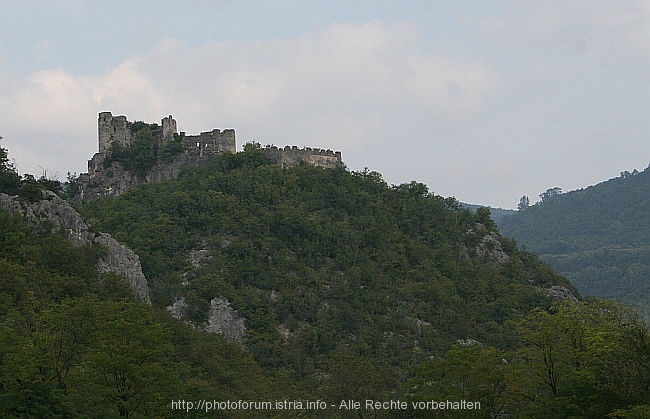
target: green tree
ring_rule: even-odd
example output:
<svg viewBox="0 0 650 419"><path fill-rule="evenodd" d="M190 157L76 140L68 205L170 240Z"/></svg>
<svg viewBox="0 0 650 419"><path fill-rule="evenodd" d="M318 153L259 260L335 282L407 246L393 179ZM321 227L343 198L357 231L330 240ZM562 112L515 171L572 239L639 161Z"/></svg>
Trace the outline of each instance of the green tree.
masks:
<svg viewBox="0 0 650 419"><path fill-rule="evenodd" d="M366 360L354 354L335 352L323 363L324 380L321 385L329 403L339 404L341 400L383 400L391 386L390 377L383 368L373 365Z"/></svg>
<svg viewBox="0 0 650 419"><path fill-rule="evenodd" d="M562 189L558 187L554 187L546 190L546 191L539 195L540 199L541 199L542 203L547 202L561 195L562 193Z"/></svg>
<svg viewBox="0 0 650 419"><path fill-rule="evenodd" d="M491 215L491 210L487 207L479 207L476 211L476 221L481 224L485 226L488 230L492 231L497 229L496 223L492 220Z"/></svg>
<svg viewBox="0 0 650 419"><path fill-rule="evenodd" d="M157 152L157 144L149 127L146 126L136 132L132 141L129 159L129 166L139 177L144 178L149 170L153 167L157 160L156 156Z"/></svg>
<svg viewBox="0 0 650 419"><path fill-rule="evenodd" d="M164 328L162 324L153 321L150 308L144 304L106 301L98 307L100 319L94 338L88 349L83 363L84 367L77 378L77 391L88 396L90 401L102 406L102 411L123 416L141 415L156 416L167 410L168 401L174 397L178 384L174 371L170 364L173 348L169 340L169 331ZM92 386L84 388L88 383Z"/></svg>
<svg viewBox="0 0 650 419"><path fill-rule="evenodd" d="M518 352L516 371L513 375L512 387L525 401L522 405L525 412L540 417L602 417L616 409L648 403L649 388L648 369L650 365L648 353L649 338L647 329L630 310L608 302L595 300L589 302L567 301L555 303L550 311L538 309L521 322L521 332L528 345Z"/></svg>
<svg viewBox="0 0 650 419"><path fill-rule="evenodd" d="M478 344L467 347L461 347L456 345L446 353L445 357L425 362L419 365L417 375L407 383L407 388L414 389L409 392L409 399L414 402L445 399L454 401L463 400L481 402L481 409L473 412L468 411L447 413L447 416L458 417L479 417L494 418L502 416L510 411L514 402L514 394L510 391L506 378L510 370L510 364L505 358L505 354L493 347L487 347Z"/></svg>
<svg viewBox="0 0 650 419"><path fill-rule="evenodd" d="M0 193L6 193L12 195L17 194L20 186L21 177L16 172L8 157L8 153L6 149L0 146Z"/></svg>
<svg viewBox="0 0 650 419"><path fill-rule="evenodd" d="M521 197L517 207L518 210L520 211L529 207L530 206L530 202L529 198L525 195Z"/></svg>

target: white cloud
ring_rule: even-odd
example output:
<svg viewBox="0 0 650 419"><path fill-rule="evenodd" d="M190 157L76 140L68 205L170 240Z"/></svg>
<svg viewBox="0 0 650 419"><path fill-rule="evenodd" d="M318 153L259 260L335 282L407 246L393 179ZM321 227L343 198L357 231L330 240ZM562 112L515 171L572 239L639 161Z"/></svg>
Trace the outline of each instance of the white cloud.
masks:
<svg viewBox="0 0 650 419"><path fill-rule="evenodd" d="M415 26L407 23L386 24L375 21L363 24L339 24L291 39L243 42L208 42L194 47L168 38L147 54L132 57L102 75L75 75L63 69L46 70L34 73L14 88L0 103L16 129L27 130L48 138L65 138L65 144L51 145L69 151L74 144L81 150L95 149L96 113L105 109L130 118L157 121L172 112L178 119L180 128L192 132L219 127L235 127L240 134L240 143L252 139L282 145L286 143L348 149L395 141L391 130L399 131L416 114L406 116L416 108L426 119L465 115L480 110L485 97L494 88L495 74L485 63L428 53ZM60 173L71 160L84 161L91 156L72 153L68 160L56 164ZM25 141L36 142L44 139L33 137Z"/></svg>
<svg viewBox="0 0 650 419"><path fill-rule="evenodd" d="M87 79L93 95L92 100L95 107L113 106L118 113L133 113L143 115L138 118L150 117L152 115L161 115L155 117L155 121L163 116L168 106L168 98L162 92L162 87L155 85L148 74L143 72L141 58L135 57L124 62L104 76L94 77Z"/></svg>
<svg viewBox="0 0 650 419"><path fill-rule="evenodd" d="M538 2L523 2L516 0L504 0L504 13L483 16L461 15L460 18L468 27L479 32L483 40L505 49L517 48L523 53L532 53L575 52L576 45L583 52L591 52L595 54L611 53L612 48L616 48L618 53L634 53L646 56L650 55L650 4L645 0L621 0L613 2L606 0L577 0L569 2L559 0Z"/></svg>
<svg viewBox="0 0 650 419"><path fill-rule="evenodd" d="M26 82L22 83L5 104L8 108L14 122L23 128L36 129L43 132L52 131L62 133L75 125L78 121L76 115L82 114L91 100L91 91L87 79L76 77L62 69L54 69L31 74Z"/></svg>
<svg viewBox="0 0 650 419"><path fill-rule="evenodd" d="M631 47L634 53L650 56L650 3L643 0L629 0L609 3L599 8L592 9L592 14L590 18L591 23L596 27L625 41L619 48L627 49Z"/></svg>
<svg viewBox="0 0 650 419"><path fill-rule="evenodd" d="M454 32L441 32L407 21L332 24L295 37L229 41L162 39L154 49L134 55L100 74L76 74L64 67L37 72L21 80L10 79L0 62L0 111L5 119L0 133L21 167L38 173L38 165L64 174L66 170L85 171L85 162L96 150L96 117L101 110L126 115L129 119L154 122L171 113L178 121L180 129L193 133L214 128L236 128L239 144L254 139L263 143L307 145L342 150L345 162L355 170L366 166L383 173L391 184L416 179L439 193L488 204L515 205L522 194L534 195L554 185L567 189L602 179L606 164L609 173L641 166L631 158L646 159L647 141L648 64L650 60L650 7L641 1L601 2L520 2L503 0L499 12L461 15ZM615 153L602 151L615 142Z"/></svg>
<svg viewBox="0 0 650 419"><path fill-rule="evenodd" d="M466 60L455 60L446 58L417 55L408 57L408 63L411 70L411 75L406 83L413 100L422 106L461 115L480 110L487 95L496 88L496 74L489 66L483 63Z"/></svg>
<svg viewBox="0 0 650 419"><path fill-rule="evenodd" d="M419 37L416 26L406 23L386 24L376 21L358 25L339 24L292 39L275 39L257 42L210 42L194 47L179 43L166 42L161 48L138 59L138 70L147 76L181 119L179 124L206 128L221 121L270 138L275 141L331 142L334 133L339 142L367 143L384 129L375 125L390 123L389 118L404 116L404 112L418 107L420 114L452 116L460 117L480 110L486 96L494 89L496 76L487 64L473 60L444 56L430 52Z"/></svg>
<svg viewBox="0 0 650 419"><path fill-rule="evenodd" d="M144 55L134 56L102 75L75 75L61 68L33 73L0 101L13 126L46 135L56 133L53 138L65 138L88 149L87 144L96 140L87 136L94 128L97 111L107 110L136 119L155 121L172 112L178 117L181 129L192 131L209 129L222 124L251 134L242 141L256 138L263 142L312 144L316 146L341 147L356 144L369 146L385 128L391 117L395 109L412 109L415 105L428 114L460 115L477 111L492 88L494 76L488 66L482 63L437 55L427 51L414 25L406 23L387 24L375 21L363 24L337 24L295 38L245 42L209 42L196 46L169 39L162 41L157 48ZM60 170L72 160L84 160L91 156L74 154L59 164ZM388 133L384 141L393 141Z"/></svg>

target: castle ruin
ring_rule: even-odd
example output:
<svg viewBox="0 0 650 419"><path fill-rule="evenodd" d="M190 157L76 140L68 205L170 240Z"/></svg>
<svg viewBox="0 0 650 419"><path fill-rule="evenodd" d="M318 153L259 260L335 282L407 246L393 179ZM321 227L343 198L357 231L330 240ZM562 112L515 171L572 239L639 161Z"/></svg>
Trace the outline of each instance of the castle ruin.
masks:
<svg viewBox="0 0 650 419"><path fill-rule="evenodd" d="M178 133L176 120L170 115L162 119L160 128L155 124L149 124L157 144L158 150L176 139L181 139L183 147L187 152L197 154L202 158L209 154L217 155L226 152L236 153L235 131L231 129L222 131L215 129L210 132L203 132L198 135L187 136L184 132ZM99 153L92 158L103 161L117 147L130 148L135 135L134 128L134 123L128 121L125 115L114 116L109 112L100 112L98 120L98 131ZM89 161L89 173L92 166Z"/></svg>
<svg viewBox="0 0 650 419"><path fill-rule="evenodd" d="M99 153L101 155L106 155L115 142L129 147L132 139L132 132L129 126L126 116L112 116L111 112L103 112L99 114L98 123L98 131Z"/></svg>
<svg viewBox="0 0 650 419"><path fill-rule="evenodd" d="M307 147L300 149L296 146L287 146L280 148L274 146L265 148L265 155L270 161L283 167L292 167L300 165L302 163L306 163L327 168L331 168L335 167L341 163L341 152L334 152L330 150L314 149Z"/></svg>
<svg viewBox="0 0 650 419"><path fill-rule="evenodd" d="M220 130L216 129L196 135L188 135L184 132L178 132L176 120L170 115L161 119L161 124L147 124L143 122L131 122L123 115L113 116L111 112L100 112L98 119L98 136L99 150L88 163L88 173L81 174L78 179L79 191L78 200L84 202L111 196L115 197L139 184L163 181L176 178L182 169L189 167L202 167L208 165L214 157L224 153L236 153L235 131L231 129ZM266 156L270 161L283 167L291 167L306 163L327 168L333 168L341 164L341 153L328 150L292 147L288 146L281 148L268 146L264 150ZM137 159L130 158L136 149L141 153L144 147L144 154Z"/></svg>

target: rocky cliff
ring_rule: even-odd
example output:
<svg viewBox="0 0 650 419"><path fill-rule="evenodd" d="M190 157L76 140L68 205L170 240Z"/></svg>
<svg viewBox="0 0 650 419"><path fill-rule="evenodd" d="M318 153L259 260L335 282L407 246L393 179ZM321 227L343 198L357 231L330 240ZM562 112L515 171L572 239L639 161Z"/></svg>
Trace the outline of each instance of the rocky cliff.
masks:
<svg viewBox="0 0 650 419"><path fill-rule="evenodd" d="M134 298L138 301L143 301L150 304L149 288L141 267L138 255L112 238L110 234L93 232L83 219L81 215L65 201L52 192L45 191L43 199L37 202L31 203L24 202L5 194L0 193L0 207L12 213L22 215L33 225L48 225L52 232L64 231L75 246L83 246L97 244L106 249L101 255L97 265L99 273L112 272L122 276L132 289Z"/></svg>

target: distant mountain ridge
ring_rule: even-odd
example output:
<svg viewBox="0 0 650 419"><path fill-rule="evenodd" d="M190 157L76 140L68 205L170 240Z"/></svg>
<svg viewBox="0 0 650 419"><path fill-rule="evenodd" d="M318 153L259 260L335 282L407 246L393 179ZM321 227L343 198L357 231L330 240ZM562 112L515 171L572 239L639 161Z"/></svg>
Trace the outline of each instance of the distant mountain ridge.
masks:
<svg viewBox="0 0 650 419"><path fill-rule="evenodd" d="M650 317L650 169L640 172L622 172L620 176L590 187L554 196L502 219L498 224L503 235L512 237L552 265L557 272L567 277L584 294L602 297L617 298L633 306L646 318Z"/></svg>

